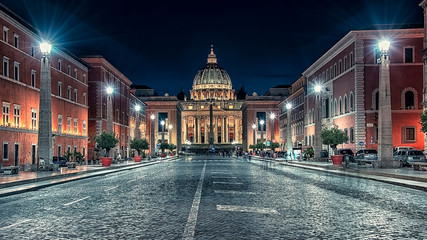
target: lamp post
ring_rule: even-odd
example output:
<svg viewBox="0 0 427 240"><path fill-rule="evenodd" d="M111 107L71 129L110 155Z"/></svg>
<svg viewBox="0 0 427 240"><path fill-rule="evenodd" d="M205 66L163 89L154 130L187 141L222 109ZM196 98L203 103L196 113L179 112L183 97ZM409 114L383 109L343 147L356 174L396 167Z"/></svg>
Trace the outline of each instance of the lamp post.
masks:
<svg viewBox="0 0 427 240"><path fill-rule="evenodd" d="M112 96L114 92L114 90L111 86L107 86L106 88L107 98L107 122L106 131L109 133L113 133L113 111L112 100Z"/></svg>
<svg viewBox="0 0 427 240"><path fill-rule="evenodd" d="M275 117L275 113L270 113L271 127L271 141L273 141L274 137L274 122L276 115Z"/></svg>
<svg viewBox="0 0 427 240"><path fill-rule="evenodd" d="M151 156L154 156L155 152L155 145L154 128L154 122L155 116L153 113L150 117L151 121L151 127L150 140Z"/></svg>
<svg viewBox="0 0 427 240"><path fill-rule="evenodd" d="M161 138L162 136L161 140L161 143L164 143L164 137L165 125L165 121L163 120L162 119L160 123L162 127L162 131Z"/></svg>
<svg viewBox="0 0 427 240"><path fill-rule="evenodd" d="M136 104L138 105L135 105L135 113L136 111L135 117L136 115L135 122L135 139L140 139L141 137L140 124L139 113L141 109L140 105Z"/></svg>
<svg viewBox="0 0 427 240"><path fill-rule="evenodd" d="M45 164L52 164L53 157L52 140L52 127L51 86L51 80L50 57L51 45L45 42L40 44L40 49L42 54L41 61L41 74L40 89L39 112L39 119L38 138L38 142L37 155L39 159L44 159Z"/></svg>
<svg viewBox="0 0 427 240"><path fill-rule="evenodd" d="M256 145L256 124L254 123L252 124L253 132L253 145Z"/></svg>
<svg viewBox="0 0 427 240"><path fill-rule="evenodd" d="M321 140L322 122L322 107L321 98L322 86L318 84L316 84L314 88L315 93L315 110L314 114L315 128L315 136L314 149L315 159L320 160L322 156L321 157L322 144Z"/></svg>
<svg viewBox="0 0 427 240"><path fill-rule="evenodd" d="M261 152L263 149L263 126L265 122L264 120L260 120L259 123L261 126Z"/></svg>
<svg viewBox="0 0 427 240"><path fill-rule="evenodd" d="M291 112L292 104L288 102L286 105L287 113L287 149L288 159L292 159L292 150L293 152L292 143L292 139L291 122Z"/></svg>
<svg viewBox="0 0 427 240"><path fill-rule="evenodd" d="M379 75L379 102L378 125L379 136L378 143L378 158L380 161L380 167L398 167L398 161L393 161L393 149L392 126L391 103L390 76L390 72L389 67L390 65L388 51L389 53L390 41L384 40L379 43L379 48L381 53Z"/></svg>

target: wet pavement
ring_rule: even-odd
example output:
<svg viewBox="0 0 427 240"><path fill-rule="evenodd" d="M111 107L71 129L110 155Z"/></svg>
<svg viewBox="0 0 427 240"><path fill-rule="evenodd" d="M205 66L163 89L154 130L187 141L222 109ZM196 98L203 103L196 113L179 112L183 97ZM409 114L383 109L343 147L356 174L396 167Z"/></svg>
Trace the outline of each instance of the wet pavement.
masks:
<svg viewBox="0 0 427 240"><path fill-rule="evenodd" d="M256 160L199 158L195 157L162 162L146 166L47 187L37 190L0 198L0 239L223 239L423 239L427 238L425 223L427 219L427 192L377 181L330 172L325 170L342 171L323 166L308 163L302 168L295 163L282 163ZM306 167L320 168L324 170L310 169Z"/></svg>

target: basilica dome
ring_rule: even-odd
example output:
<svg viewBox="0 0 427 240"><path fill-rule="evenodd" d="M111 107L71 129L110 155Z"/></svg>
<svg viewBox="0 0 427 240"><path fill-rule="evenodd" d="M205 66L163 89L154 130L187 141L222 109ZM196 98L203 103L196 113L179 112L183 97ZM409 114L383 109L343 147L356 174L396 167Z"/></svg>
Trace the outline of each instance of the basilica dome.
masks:
<svg viewBox="0 0 427 240"><path fill-rule="evenodd" d="M230 77L226 71L217 64L217 60L216 56L213 51L213 47L211 47L211 51L208 57L206 66L199 70L194 78L193 85L193 89L190 91L192 99L197 100L215 99L222 100L229 100L234 98L234 90L232 89L232 85Z"/></svg>

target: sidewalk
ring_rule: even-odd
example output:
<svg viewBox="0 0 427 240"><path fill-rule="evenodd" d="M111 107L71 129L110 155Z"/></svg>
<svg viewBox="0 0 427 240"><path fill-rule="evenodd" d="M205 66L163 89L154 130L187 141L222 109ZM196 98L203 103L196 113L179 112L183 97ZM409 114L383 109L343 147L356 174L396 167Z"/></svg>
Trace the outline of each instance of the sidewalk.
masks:
<svg viewBox="0 0 427 240"><path fill-rule="evenodd" d="M411 168L405 167L394 169L373 168L371 164L362 165L358 165L355 163L350 163L348 167L344 169L343 165L335 165L330 162L323 162L301 161L296 160L288 161L283 158L270 159L253 156L251 159L263 161L273 161L285 165L321 171L342 175L362 178L374 180L421 190L427 191L427 171L415 171Z"/></svg>
<svg viewBox="0 0 427 240"><path fill-rule="evenodd" d="M136 162L132 161L125 161L122 163L113 164L108 167L103 167L100 165L82 165L78 166L74 169L62 168L58 171L47 171L33 172L21 171L17 174L7 175L0 173L0 197L12 195L28 191L35 190L46 187L59 184L82 179L94 177L111 173L118 172L150 165L160 163L164 161L169 161L177 159L177 157L167 157L169 158L156 159L149 161Z"/></svg>

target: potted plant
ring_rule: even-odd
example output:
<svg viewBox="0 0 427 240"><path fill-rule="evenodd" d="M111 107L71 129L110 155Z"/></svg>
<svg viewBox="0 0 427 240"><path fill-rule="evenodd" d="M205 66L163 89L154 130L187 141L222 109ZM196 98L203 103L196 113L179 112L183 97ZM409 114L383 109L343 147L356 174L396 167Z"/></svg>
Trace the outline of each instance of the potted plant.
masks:
<svg viewBox="0 0 427 240"><path fill-rule="evenodd" d="M161 157L165 157L166 155L164 152L165 149L168 149L169 144L167 143L161 143L160 148L162 150Z"/></svg>
<svg viewBox="0 0 427 240"><path fill-rule="evenodd" d="M117 143L118 143L118 139L115 138L113 133L110 133L104 132L96 138L96 142L99 148L102 148L106 150L105 153L105 154L102 158L101 156L102 166L110 166L111 164L112 158L110 157L109 156L110 149L116 147Z"/></svg>
<svg viewBox="0 0 427 240"><path fill-rule="evenodd" d="M328 145L332 148L334 153L331 157L333 164L342 164L342 160L343 156L341 155L337 155L337 145L345 142L348 141L348 137L345 133L345 132L341 130L336 126L332 127L334 128L328 129L323 129L321 133L321 137L322 141L323 144Z"/></svg>
<svg viewBox="0 0 427 240"><path fill-rule="evenodd" d="M173 156L173 150L175 150L177 148L176 145L172 144L168 144L168 150L170 151L170 155Z"/></svg>
<svg viewBox="0 0 427 240"><path fill-rule="evenodd" d="M139 156L134 156L135 162L141 162L142 157L141 156L141 150L145 150L149 149L149 144L147 139L132 139L130 145L131 148L136 150L138 154L137 155Z"/></svg>

